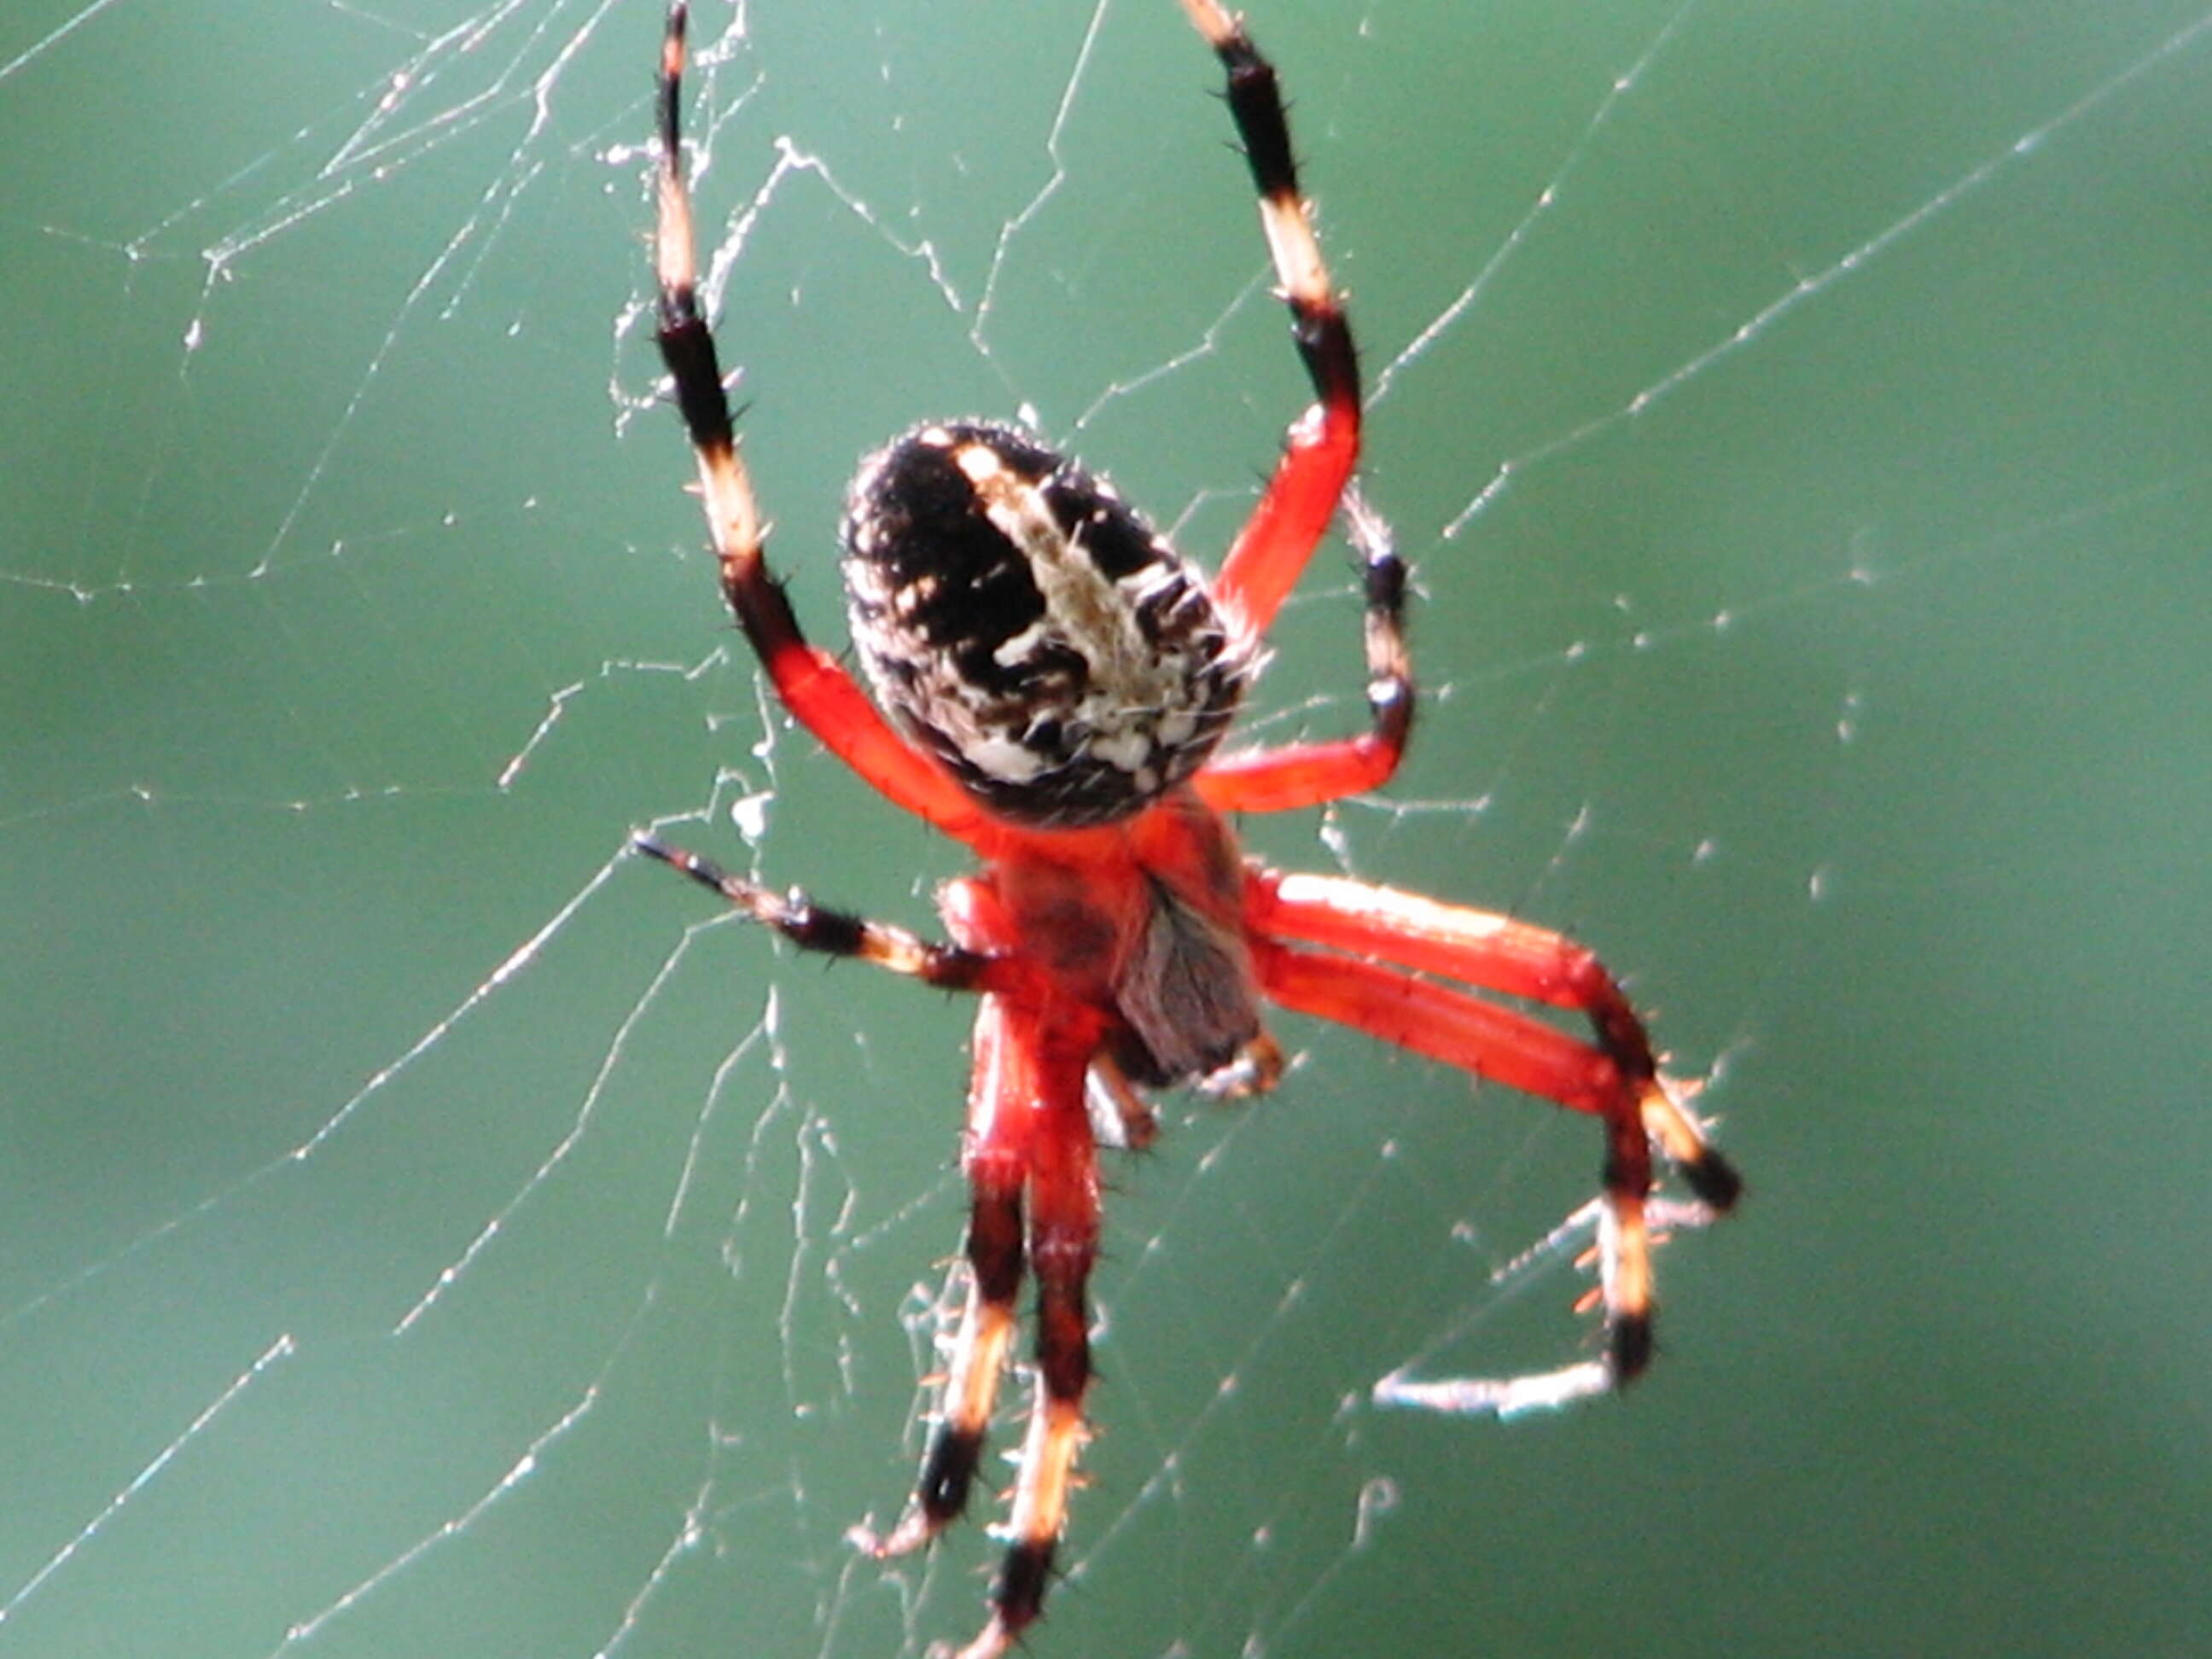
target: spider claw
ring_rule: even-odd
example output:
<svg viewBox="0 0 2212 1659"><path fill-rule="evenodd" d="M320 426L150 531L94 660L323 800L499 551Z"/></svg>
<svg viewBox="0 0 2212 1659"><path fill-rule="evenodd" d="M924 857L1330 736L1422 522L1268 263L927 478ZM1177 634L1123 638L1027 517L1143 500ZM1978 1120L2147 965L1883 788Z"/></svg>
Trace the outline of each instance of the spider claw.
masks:
<svg viewBox="0 0 2212 1659"><path fill-rule="evenodd" d="M1648 1366L1655 1349L1652 1322L1647 1312L1618 1313L1611 1317L1607 1328L1606 1364L1615 1388L1623 1387L1638 1377Z"/></svg>
<svg viewBox="0 0 2212 1659"><path fill-rule="evenodd" d="M1698 1198L1715 1212L1725 1212L1734 1208L1742 1195L1743 1183L1740 1175L1726 1158L1708 1146L1698 1158L1678 1164L1684 1181Z"/></svg>
<svg viewBox="0 0 2212 1659"><path fill-rule="evenodd" d="M1644 1127L1652 1141L1678 1169L1690 1188L1716 1212L1727 1212L1741 1196L1742 1181L1729 1160L1711 1146L1689 1104L1704 1091L1704 1079L1679 1080L1655 1075L1638 1103Z"/></svg>
<svg viewBox="0 0 2212 1659"><path fill-rule="evenodd" d="M929 1659L1000 1659L1012 1649L1018 1635L995 1613L982 1632L966 1646L956 1650L944 1644L933 1644L929 1652Z"/></svg>
<svg viewBox="0 0 2212 1659"><path fill-rule="evenodd" d="M889 1534L879 1534L865 1520L848 1528L844 1535L848 1542L861 1553L879 1562L911 1553L931 1541L942 1528L943 1522L933 1522L918 1507L908 1507Z"/></svg>

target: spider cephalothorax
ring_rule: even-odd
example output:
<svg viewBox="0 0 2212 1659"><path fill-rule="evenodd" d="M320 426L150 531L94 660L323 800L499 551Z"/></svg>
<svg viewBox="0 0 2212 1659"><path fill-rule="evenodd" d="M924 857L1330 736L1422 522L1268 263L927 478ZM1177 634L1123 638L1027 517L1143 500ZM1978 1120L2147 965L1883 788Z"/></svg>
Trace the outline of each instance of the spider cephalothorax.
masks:
<svg viewBox="0 0 2212 1659"><path fill-rule="evenodd" d="M1300 197L1275 73L1219 0L1182 0L1226 71L1228 103L1248 155L1274 270L1317 401L1298 421L1255 507L1210 584L1099 480L1016 428L976 421L919 425L864 461L844 519L851 631L880 708L831 653L809 643L763 558L762 520L738 452L712 335L698 311L678 125L685 15L678 0L663 43L659 187L659 342L694 447L726 599L787 709L886 798L969 848L980 866L939 893L948 944L780 893L645 834L636 842L802 947L854 957L978 998L963 1164L969 1192L966 1303L950 1352L936 1423L908 1507L888 1534L854 1534L879 1556L923 1546L966 1508L1015 1338L1021 1285L1035 1285L1035 1396L988 1620L961 1659L999 1659L1041 1613L1087 1431L1090 1271L1097 1254L1099 1188L1090 1095L1110 1101L1133 1144L1153 1133L1144 1090L1199 1080L1261 1091L1281 1073L1262 1004L1338 1023L1598 1120L1605 1139L1598 1244L1603 1353L1538 1376L1394 1385L1388 1398L1504 1413L1608 1390L1636 1377L1651 1356L1649 1207L1656 1152L1675 1164L1700 1204L1671 1206L1679 1217L1729 1208L1740 1184L1669 1081L1621 988L1588 949L1540 927L1351 879L1282 873L1243 856L1228 815L1308 807L1381 787L1395 769L1410 731L1413 688L1401 622L1407 574L1384 528L1350 490L1362 430L1358 356ZM1342 507L1364 568L1369 731L1346 738L1217 755L1270 621ZM1581 1015L1587 1041L1476 994L1502 994Z"/></svg>
<svg viewBox="0 0 2212 1659"><path fill-rule="evenodd" d="M1103 481L1012 426L969 421L919 425L865 459L852 485L844 521L845 571L854 641L878 700L989 810L1016 823L1065 829L1125 817L1198 770L1229 726L1245 678L1250 653L1230 639L1200 574Z"/></svg>

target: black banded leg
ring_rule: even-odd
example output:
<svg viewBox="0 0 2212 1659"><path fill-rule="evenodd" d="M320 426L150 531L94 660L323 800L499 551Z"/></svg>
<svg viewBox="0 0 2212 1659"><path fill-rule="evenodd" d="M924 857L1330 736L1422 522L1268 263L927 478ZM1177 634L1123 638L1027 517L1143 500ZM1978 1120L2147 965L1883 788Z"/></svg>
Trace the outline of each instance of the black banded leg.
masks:
<svg viewBox="0 0 2212 1659"><path fill-rule="evenodd" d="M1087 1282L1096 1260L1098 1218L1095 1149L1081 1102L1080 1057L1063 1055L1040 1073L1045 1103L1030 1157L1030 1268L1036 1286L1036 1390L1006 1528L1007 1548L990 1596L991 1614L982 1632L961 1652L960 1659L998 1659L1038 1620L1054 1576L1054 1564L1077 1480L1077 1463L1089 1436L1084 1407L1092 1374L1088 1334Z"/></svg>
<svg viewBox="0 0 2212 1659"><path fill-rule="evenodd" d="M1096 1239L1095 1168L1084 1089L1087 1050L1055 1034L1066 1009L994 994L984 997L976 1020L963 1168L972 1194L967 1244L970 1287L942 1389L939 1413L911 1503L888 1536L855 1528L853 1540L878 1558L902 1553L928 1543L966 1508L1017 1330L1016 1297L1025 1273L1034 1270L1040 1284L1040 1356L1065 1347L1067 1322L1050 1311L1066 1281L1071 1229L1084 1240ZM1055 1509L1048 1536L1028 1531L1030 1550L1012 1549L984 1632L963 1651L974 1659L1003 1653L1020 1626L1034 1620L1063 1511ZM1063 1493L1071 1471L1073 1442L1065 1452L1050 1448L1043 1460L1025 1453L1017 1486L1017 1525L1027 1492L1056 1456ZM1012 1620L1003 1592L1010 1583L1018 1585Z"/></svg>
<svg viewBox="0 0 2212 1659"><path fill-rule="evenodd" d="M1742 1195L1743 1181L1732 1163L1711 1145L1698 1119L1676 1097L1674 1091L1680 1090L1686 1098L1694 1095L1695 1088L1655 1077L1643 1095L1642 1111L1646 1129L1698 1200L1717 1215L1731 1211Z"/></svg>
<svg viewBox="0 0 2212 1659"><path fill-rule="evenodd" d="M969 1285L943 1389L939 1419L932 1433L911 1500L892 1532L880 1536L864 1527L850 1534L855 1545L879 1559L903 1554L925 1545L965 1511L983 1453L999 1389L1017 1329L1017 1296L1026 1267L1020 1182L1008 1183L970 1173L975 1186L965 1251L969 1267Z"/></svg>
<svg viewBox="0 0 2212 1659"><path fill-rule="evenodd" d="M1364 568L1365 651L1371 730L1352 738L1218 758L1199 781L1202 795L1221 811L1291 810L1378 787L1395 771L1410 733L1416 696L1403 623L1407 575L1386 524L1351 483L1361 443L1362 392L1356 347L1340 297L1334 290L1300 186L1278 76L1236 16L1213 0L1183 0L1185 10L1224 67L1228 103L1249 164L1279 292L1291 313L1293 340L1318 401L1291 428L1276 473L1223 565L1214 587L1214 599L1233 624L1263 634L1341 507Z"/></svg>
<svg viewBox="0 0 2212 1659"><path fill-rule="evenodd" d="M1362 411L1360 379L1352 331L1331 280L1300 189L1286 117L1275 71L1246 33L1240 20L1213 0L1183 0L1185 12L1224 66L1228 103L1249 162L1279 290L1291 313L1293 340L1318 400L1289 430L1285 453L1265 493L1222 566L1213 595L1225 615L1256 636L1263 634L1325 532L1358 459Z"/></svg>
<svg viewBox="0 0 2212 1659"><path fill-rule="evenodd" d="M1695 1093L1689 1085L1671 1084L1662 1074L1644 1023L1613 975L1588 950L1575 949L1569 1005L1582 1007L1589 1020L1598 1045L1617 1066L1637 1103L1636 1136L1643 1144L1648 1187L1650 1149L1655 1144L1698 1200L1717 1215L1729 1212L1741 1197L1743 1182L1732 1163L1712 1145L1694 1115L1684 1107L1675 1092ZM1613 1133L1624 1144L1631 1133L1625 1121Z"/></svg>
<svg viewBox="0 0 2212 1659"><path fill-rule="evenodd" d="M1075 1466L1088 1434L1083 1406L1091 1375L1086 1327L1088 1312L1079 1275L1055 1274L1039 1266L1038 1384L1008 1528L1011 1539L992 1597L994 1628L1008 1638L1018 1638L1041 1613L1076 1479ZM993 1635L988 1629L970 1652L978 1659L1001 1650L983 1645ZM1081 1273L1087 1273L1087 1251Z"/></svg>
<svg viewBox="0 0 2212 1659"><path fill-rule="evenodd" d="M1212 0L1184 0L1185 9L1224 67L1228 102L1251 170L1267 240L1283 296L1292 312L1294 339L1323 408L1359 407L1359 380L1352 339L1300 191L1285 112L1275 70L1247 34L1240 19Z"/></svg>
<svg viewBox="0 0 2212 1659"><path fill-rule="evenodd" d="M834 655L806 641L783 588L769 570L764 554L765 522L742 457L713 333L699 307L691 210L679 143L687 10L682 0L670 6L659 73L656 271L659 295L658 340L696 461L700 492L728 607L789 712L830 750L895 803L970 844L985 826L975 805L936 764L899 736Z"/></svg>
<svg viewBox="0 0 2212 1659"><path fill-rule="evenodd" d="M1370 728L1358 736L1234 753L1213 761L1198 775L1198 789L1209 804L1224 811L1268 811L1299 809L1381 787L1394 775L1407 748L1415 711L1415 689L1404 623L1407 574L1386 521L1369 506L1355 484L1346 491L1343 502L1352 541L1362 558L1365 605L1364 631Z"/></svg>
<svg viewBox="0 0 2212 1659"><path fill-rule="evenodd" d="M1626 1385L1648 1367L1652 1352L1649 1205L1654 1144L1676 1165L1691 1190L1716 1213L1729 1211L1741 1194L1741 1177L1668 1091L1644 1023L1612 975L1584 952L1579 996L1600 1046L1619 1069L1634 1107L1608 1118L1608 1144L1603 1174L1605 1207L1600 1228L1601 1262L1607 1316L1607 1361L1613 1387Z"/></svg>
<svg viewBox="0 0 2212 1659"><path fill-rule="evenodd" d="M989 989L1000 958L943 942L929 940L904 929L817 905L798 888L779 893L749 879L731 874L710 860L641 832L632 837L635 849L675 868L800 948L830 955L855 958L948 990L980 991Z"/></svg>
<svg viewBox="0 0 2212 1659"><path fill-rule="evenodd" d="M1344 506L1351 539L1361 559L1364 603L1363 635L1367 677L1365 690L1372 723L1369 743L1387 757L1393 773L1407 746L1414 715L1416 691L1405 623L1407 572L1388 522L1371 507L1356 484L1346 492Z"/></svg>

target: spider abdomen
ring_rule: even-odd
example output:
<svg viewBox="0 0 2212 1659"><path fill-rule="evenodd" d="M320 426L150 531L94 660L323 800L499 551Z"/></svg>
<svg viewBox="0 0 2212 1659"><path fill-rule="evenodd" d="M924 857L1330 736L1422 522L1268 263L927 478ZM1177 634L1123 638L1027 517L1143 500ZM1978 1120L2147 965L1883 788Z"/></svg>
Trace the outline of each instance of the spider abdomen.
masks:
<svg viewBox="0 0 2212 1659"><path fill-rule="evenodd" d="M1134 812L1197 770L1228 727L1249 671L1249 653L1231 639L1200 575L1106 484L1019 430L994 422L963 422L919 425L866 459L850 489L842 530L853 640L878 701L990 811L1022 824L1060 829L1111 822Z"/></svg>

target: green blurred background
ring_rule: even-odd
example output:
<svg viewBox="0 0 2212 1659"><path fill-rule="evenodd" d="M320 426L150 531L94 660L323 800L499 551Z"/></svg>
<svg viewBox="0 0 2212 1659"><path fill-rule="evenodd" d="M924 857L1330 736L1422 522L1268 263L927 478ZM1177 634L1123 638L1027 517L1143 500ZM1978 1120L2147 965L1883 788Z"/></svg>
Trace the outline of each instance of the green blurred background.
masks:
<svg viewBox="0 0 2212 1659"><path fill-rule="evenodd" d="M1507 1426L1372 1410L1375 1377L1556 1363L1587 1338L1565 1265L1487 1282L1591 1188L1589 1128L1346 1035L1284 1022L1302 1064L1273 1100L1237 1112L1176 1098L1158 1152L1113 1171L1094 1449L1041 1655L2197 1653L2212 1629L2204 1042L2212 476L2212 15L2191 4L1282 3L1259 8L1376 387L1369 486L1419 566L1424 726L1393 799L1250 826L1267 855L1511 908L1583 935L1629 976L1753 1183L1741 1218L1663 1252L1663 1361L1632 1398ZM0 21L0 1650L43 1655L911 1655L972 1631L991 1549L978 1526L890 1571L854 1558L844 1528L890 1519L909 1478L930 1302L956 1241L963 1010L908 986L783 956L620 848L637 823L914 926L952 859L772 720L719 611L674 416L653 406L642 179L655 4L17 4ZM792 5L701 6L700 194L761 483L800 613L841 641L831 529L854 456L922 414L1030 412L1211 556L1303 398L1206 58L1169 3ZM1331 550L1284 621L1259 724L1274 737L1359 722L1357 597Z"/></svg>

